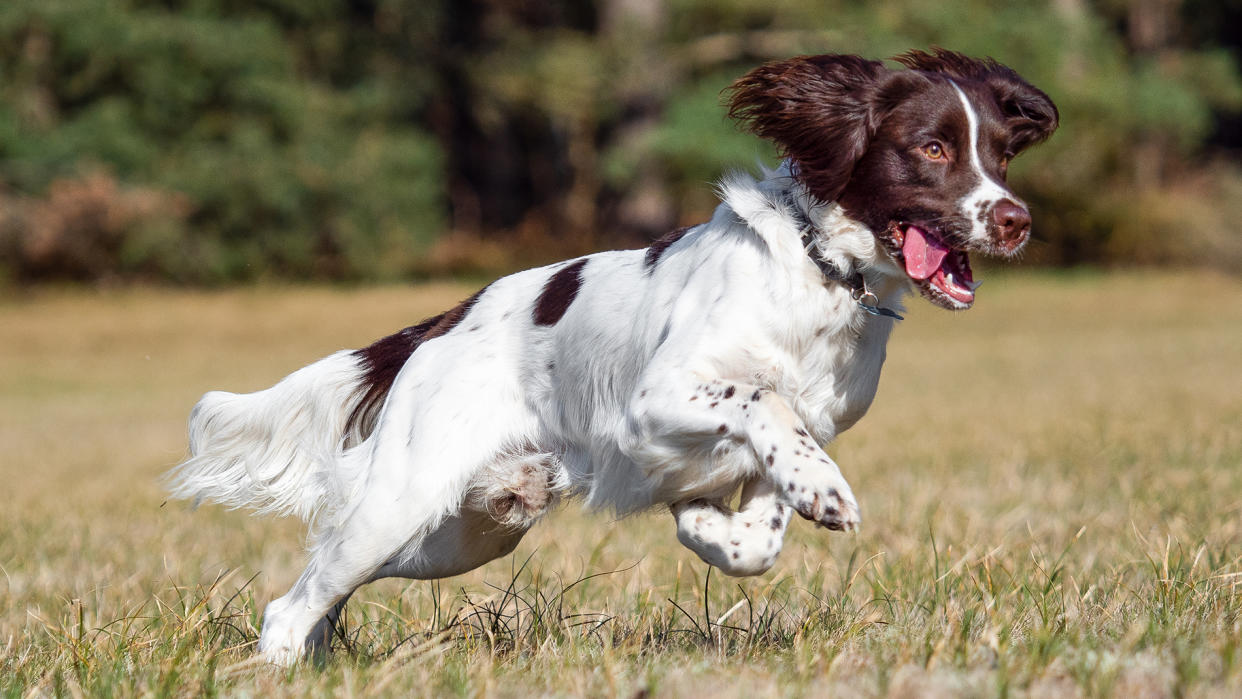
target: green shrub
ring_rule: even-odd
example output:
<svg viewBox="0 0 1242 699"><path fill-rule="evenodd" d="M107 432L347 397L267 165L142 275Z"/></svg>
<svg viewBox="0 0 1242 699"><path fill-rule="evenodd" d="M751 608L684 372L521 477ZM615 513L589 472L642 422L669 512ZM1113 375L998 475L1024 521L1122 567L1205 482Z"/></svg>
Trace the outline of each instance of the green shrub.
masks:
<svg viewBox="0 0 1242 699"><path fill-rule="evenodd" d="M409 119L410 102L424 92L371 73L336 86L333 73L307 74L294 39L297 29L315 29L314 24L278 26L281 12L231 10L228 3L194 3L180 11L108 0L11 0L0 8L0 182L7 182L14 209L5 226L6 263L18 278L75 278L134 277L193 282L214 282L267 276L337 278L395 276L411 269L414 256L442 229L444 200L440 149L421 127ZM109 215L56 217L37 214L83 196ZM176 205L133 209L133 197L175 201ZM317 19L347 35L351 26L330 15Z"/></svg>

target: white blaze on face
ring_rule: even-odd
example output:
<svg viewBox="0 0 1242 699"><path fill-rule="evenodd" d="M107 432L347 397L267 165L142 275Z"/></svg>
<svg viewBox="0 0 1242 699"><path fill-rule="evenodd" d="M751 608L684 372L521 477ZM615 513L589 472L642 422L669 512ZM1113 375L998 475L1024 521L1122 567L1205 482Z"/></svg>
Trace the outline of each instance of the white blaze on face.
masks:
<svg viewBox="0 0 1242 699"><path fill-rule="evenodd" d="M979 120L970 100L957 84L950 81L959 96L967 117L969 138L968 147L969 161L979 179L979 184L959 202L959 208L972 223L970 237L977 242L984 242L988 240L988 219L991 208L998 202L1004 199L1008 199L1020 205L1023 203L1003 185L995 180L983 169L979 154Z"/></svg>

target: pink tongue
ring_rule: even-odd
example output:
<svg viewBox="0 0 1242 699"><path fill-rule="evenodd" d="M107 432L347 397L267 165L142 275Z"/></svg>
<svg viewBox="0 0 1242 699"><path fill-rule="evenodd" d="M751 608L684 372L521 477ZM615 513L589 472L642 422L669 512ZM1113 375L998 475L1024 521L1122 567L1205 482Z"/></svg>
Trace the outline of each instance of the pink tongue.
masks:
<svg viewBox="0 0 1242 699"><path fill-rule="evenodd" d="M923 280L932 276L940 266L949 251L938 239L927 237L922 230L913 226L906 228L902 251L908 275L916 280Z"/></svg>

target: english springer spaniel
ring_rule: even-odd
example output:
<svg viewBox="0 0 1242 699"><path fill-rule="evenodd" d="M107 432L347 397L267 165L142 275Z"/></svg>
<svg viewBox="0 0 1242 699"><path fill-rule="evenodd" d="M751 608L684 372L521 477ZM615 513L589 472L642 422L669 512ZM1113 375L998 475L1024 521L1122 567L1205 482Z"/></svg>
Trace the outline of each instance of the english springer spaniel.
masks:
<svg viewBox="0 0 1242 699"><path fill-rule="evenodd" d="M722 201L709 222L678 230L645 249L598 253L501 278L452 309L358 350L342 350L255 394L206 393L190 415L190 457L167 476L173 496L302 517L314 523L309 565L289 593L267 605L259 649L271 662L287 664L326 646L344 601L361 585L386 576L433 580L462 573L512 551L527 530L562 496L581 496L589 506L625 514L665 504L675 518L678 539L704 561L733 576L759 575L775 563L792 512L832 530L855 530L860 509L838 466L821 447L862 417L874 397L889 335L911 288L944 309L967 309L977 293L968 253L1012 256L1029 238L1031 215L1005 183L1009 160L1055 131L1059 113L1046 95L1001 64L939 49L896 56L904 70L845 54L800 57L760 66L730 87L730 114L753 132L779 144L785 163L761 180L732 175L719 186ZM739 510L724 504L740 488Z"/></svg>

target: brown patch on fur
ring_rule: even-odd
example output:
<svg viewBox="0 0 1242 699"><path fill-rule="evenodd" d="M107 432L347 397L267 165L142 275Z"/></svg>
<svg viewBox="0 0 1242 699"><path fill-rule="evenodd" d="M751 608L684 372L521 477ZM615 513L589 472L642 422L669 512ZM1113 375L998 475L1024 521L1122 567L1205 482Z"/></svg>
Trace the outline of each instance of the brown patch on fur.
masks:
<svg viewBox="0 0 1242 699"><path fill-rule="evenodd" d="M689 226L679 228L666 234L652 243L647 249L644 260L644 265L649 275L654 270L665 251L679 240L694 227Z"/></svg>
<svg viewBox="0 0 1242 699"><path fill-rule="evenodd" d="M894 58L910 70L889 70L882 63L848 55L804 56L766 64L749 72L730 87L729 114L755 135L775 141L783 155L794 161L794 175L822 202L836 201L855 176L855 169L893 110L922 92L920 111L910 116L921 124L935 124L934 101L946 97L948 109L959 109L952 94L941 90L940 98L927 92L927 88L953 80L968 92L980 87L995 98L1010 157L1047 138L1057 127L1058 113L1048 96L1023 80L1016 72L990 59L981 60L936 48L932 53L913 51ZM883 230L888 221L865 221L875 231ZM891 193L882 190L877 196L892 198ZM851 216L858 211L846 206Z"/></svg>
<svg viewBox="0 0 1242 699"><path fill-rule="evenodd" d="M345 434L356 440L363 440L372 432L380 409L398 373L412 354L424 343L448 333L461 322L485 291L485 287L452 309L376 341L368 347L356 350L354 354L364 372L359 389L362 393L362 397L351 411L345 425Z"/></svg>
<svg viewBox="0 0 1242 699"><path fill-rule="evenodd" d="M583 258L560 269L547 280L535 304L533 311L533 320L536 325L548 326L556 324L563 316L576 297L582 283L581 274L588 261Z"/></svg>
<svg viewBox="0 0 1242 699"><path fill-rule="evenodd" d="M1010 148L1016 153L1049 137L1058 127L1059 113L1051 99L1044 93L1028 83L1012 69L990 58L977 59L955 52L934 47L931 53L915 50L893 57L894 60L913 70L942 74L963 81L977 81L985 84L991 89L1005 118L1005 125L1012 134Z"/></svg>
<svg viewBox="0 0 1242 699"><path fill-rule="evenodd" d="M879 122L872 109L881 79L892 72L879 62L848 55L804 56L766 64L749 72L729 88L729 115L755 134L775 142L784 155L797 163L796 175L816 197L825 202L833 202L849 180L854 164L861 158Z"/></svg>

